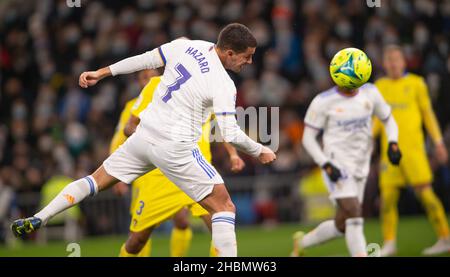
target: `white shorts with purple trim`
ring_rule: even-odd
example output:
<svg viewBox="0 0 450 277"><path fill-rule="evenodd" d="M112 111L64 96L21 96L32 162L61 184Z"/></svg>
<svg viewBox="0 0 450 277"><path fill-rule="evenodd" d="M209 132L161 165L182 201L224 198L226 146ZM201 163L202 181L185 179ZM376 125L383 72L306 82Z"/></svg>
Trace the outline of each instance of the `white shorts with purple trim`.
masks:
<svg viewBox="0 0 450 277"><path fill-rule="evenodd" d="M213 166L205 160L198 147L197 144L189 142L169 142L163 145L155 145L147 141L145 137L137 131L120 147L104 161L103 166L108 174L123 182L130 184L137 178L154 169L159 168L166 177L167 177L196 202L201 200L211 193L214 185L224 183L223 179Z"/></svg>

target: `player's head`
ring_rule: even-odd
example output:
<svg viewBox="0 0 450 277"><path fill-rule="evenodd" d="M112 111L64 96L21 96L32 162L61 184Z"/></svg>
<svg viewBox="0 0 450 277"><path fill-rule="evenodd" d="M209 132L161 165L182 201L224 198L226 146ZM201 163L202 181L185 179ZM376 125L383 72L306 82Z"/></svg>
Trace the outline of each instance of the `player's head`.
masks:
<svg viewBox="0 0 450 277"><path fill-rule="evenodd" d="M144 88L152 77L158 76L162 74L160 69L147 69L140 71L138 74L138 82L140 87L143 88Z"/></svg>
<svg viewBox="0 0 450 277"><path fill-rule="evenodd" d="M249 29L244 25L237 23L233 23L224 27L219 34L217 44L217 49L220 51L219 56L225 68L235 72L240 72L242 68L245 64L252 64L252 57L255 51L257 45L257 41Z"/></svg>
<svg viewBox="0 0 450 277"><path fill-rule="evenodd" d="M383 55L383 66L385 70L388 77L395 79L401 78L403 76L406 69L406 62L405 57L403 51L401 47L397 45L389 45L384 48Z"/></svg>

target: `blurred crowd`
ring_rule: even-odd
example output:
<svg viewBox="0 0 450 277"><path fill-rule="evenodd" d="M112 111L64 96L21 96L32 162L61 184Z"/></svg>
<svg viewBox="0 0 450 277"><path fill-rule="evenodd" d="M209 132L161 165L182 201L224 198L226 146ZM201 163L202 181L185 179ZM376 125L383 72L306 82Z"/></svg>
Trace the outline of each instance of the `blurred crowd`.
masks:
<svg viewBox="0 0 450 277"><path fill-rule="evenodd" d="M450 1L424 0L382 0L380 8L368 8L363 0L310 0L306 1L280 0L271 1L265 0L131 0L127 1L97 0L81 0L81 7L68 7L66 0L5 0L0 2L0 66L1 70L0 119L0 187L7 187L16 192L40 191L42 184L56 173L78 179L92 172L108 154L108 148L120 112L126 101L138 95L139 87L135 75L107 79L91 89L81 89L78 85L78 76L82 71L96 69L132 55L144 52L180 36L215 42L220 28L230 22L243 22L254 32L259 44L253 63L238 75L232 75L238 89L237 106L280 107L280 143L277 160L267 171L276 173L299 172L312 166L312 162L301 146L304 115L310 101L319 92L332 86L327 67L331 58L341 48L352 46L364 49L371 59L374 66L372 80L382 75L382 46L388 43L398 43L404 46L410 71L424 75L448 146L450 141ZM224 175L230 174L225 152L219 145L213 145L214 163ZM247 166L242 175L252 175L263 170L246 157Z"/></svg>

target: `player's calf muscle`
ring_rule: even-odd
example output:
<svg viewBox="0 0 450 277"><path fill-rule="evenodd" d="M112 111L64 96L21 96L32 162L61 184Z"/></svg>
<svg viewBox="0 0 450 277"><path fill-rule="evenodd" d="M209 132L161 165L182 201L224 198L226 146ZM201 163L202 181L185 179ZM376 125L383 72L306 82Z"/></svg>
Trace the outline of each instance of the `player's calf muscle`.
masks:
<svg viewBox="0 0 450 277"><path fill-rule="evenodd" d="M130 232L129 236L126 242L126 246L125 247L128 253L132 254L136 254L140 252L145 245L150 236L153 229L149 228L140 232Z"/></svg>
<svg viewBox="0 0 450 277"><path fill-rule="evenodd" d="M91 175L95 180L99 191L103 191L103 190L107 189L117 183L118 181L116 178L108 174L102 165Z"/></svg>
<svg viewBox="0 0 450 277"><path fill-rule="evenodd" d="M209 195L198 203L204 208L212 215L218 212L227 211L235 213L236 209L228 193L224 184L218 184L214 186L213 191Z"/></svg>

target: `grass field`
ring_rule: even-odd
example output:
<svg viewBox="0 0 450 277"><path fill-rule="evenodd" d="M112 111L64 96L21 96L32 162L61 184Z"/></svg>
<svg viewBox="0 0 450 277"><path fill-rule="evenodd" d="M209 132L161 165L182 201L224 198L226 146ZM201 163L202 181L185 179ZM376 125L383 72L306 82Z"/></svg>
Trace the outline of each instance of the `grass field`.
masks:
<svg viewBox="0 0 450 277"><path fill-rule="evenodd" d="M288 256L291 249L291 234L299 229L307 231L315 226L301 226L293 224L284 224L272 228L254 227L237 227L239 255L256 257L269 256ZM420 256L421 251L435 242L435 235L426 218L422 217L401 218L398 242L399 256ZM52 242L44 246L39 246L29 243L23 243L12 249L0 245L0 257L16 256L14 257L53 256L65 257L70 253L66 251L67 242ZM79 242L81 249L81 257L113 257L118 255L119 249L126 236L105 236L84 239ZM348 256L343 238L307 250L306 256ZM207 256L209 252L210 235L206 233L195 233L190 251L189 256ZM158 235L153 238L153 256L169 256L169 235ZM378 220L366 220L365 231L368 243L381 243L380 227ZM450 253L443 255L450 257Z"/></svg>

